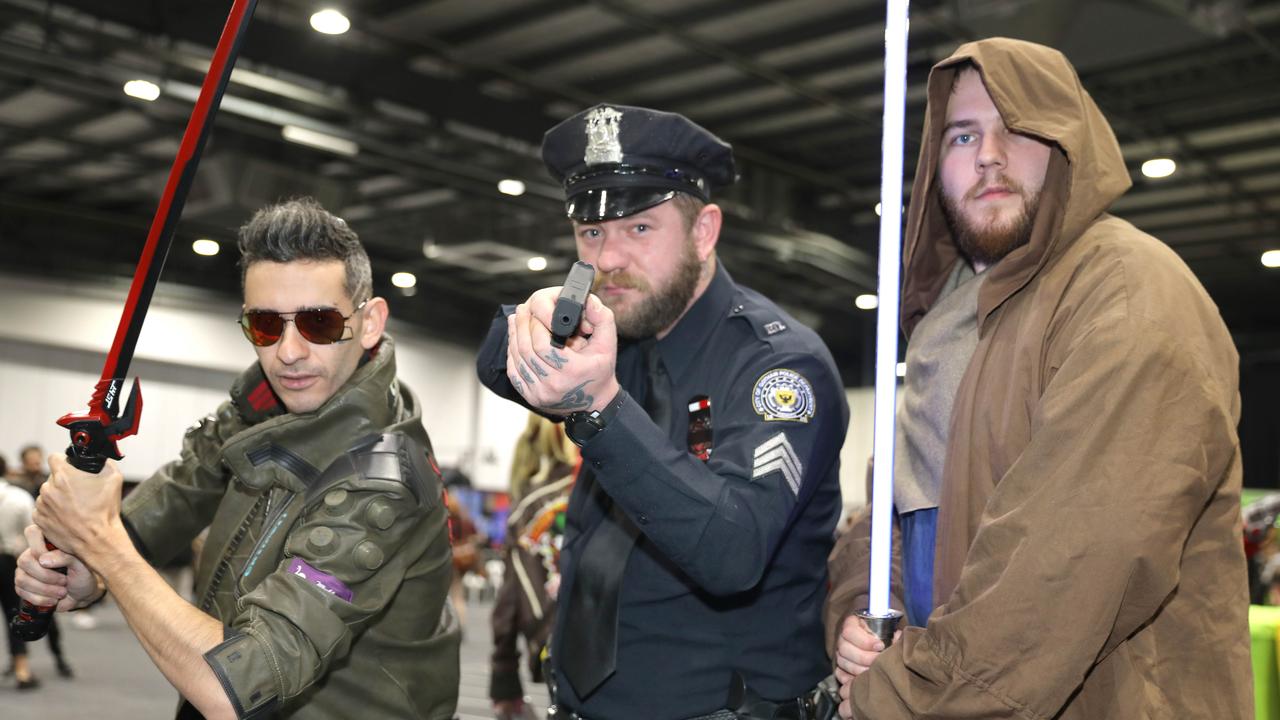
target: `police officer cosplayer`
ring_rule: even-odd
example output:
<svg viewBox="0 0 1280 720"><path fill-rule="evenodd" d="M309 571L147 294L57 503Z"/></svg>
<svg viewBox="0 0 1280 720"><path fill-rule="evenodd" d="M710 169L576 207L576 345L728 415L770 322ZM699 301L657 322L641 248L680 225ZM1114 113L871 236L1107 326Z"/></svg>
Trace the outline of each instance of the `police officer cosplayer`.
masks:
<svg viewBox="0 0 1280 720"><path fill-rule="evenodd" d="M60 455L51 457L52 476L43 488L17 576L18 591L28 600L66 610L87 605L109 590L151 659L185 699L179 717L452 718L457 699L459 631L446 599L452 565L441 486L417 399L395 376L394 343L383 331L389 310L384 299L372 297L369 261L353 230L311 200L296 200L261 210L239 231L245 307L240 321L259 358L234 384L230 399L186 433L180 458L161 468L120 505L121 475L113 462L98 477L75 470ZM197 575L197 606L173 593L151 566L186 546L205 526L210 526ZM44 552L41 532L64 551ZM37 563L69 567L64 578Z"/></svg>
<svg viewBox="0 0 1280 720"><path fill-rule="evenodd" d="M735 180L731 147L682 116L626 106L597 106L556 125L543 139L543 161L564 186L579 256L597 267L595 293L588 297L580 332L561 349L552 346L548 329L559 288L546 288L498 315L478 358L479 377L494 392L566 421L567 434L582 447L584 466L570 502L552 658L559 709L590 718L687 718L711 714L729 718L747 695L792 708L826 673L820 616L827 580L824 564L840 508L838 454L849 418L839 373L819 337L762 296L735 283L715 255L723 215L709 193Z"/></svg>

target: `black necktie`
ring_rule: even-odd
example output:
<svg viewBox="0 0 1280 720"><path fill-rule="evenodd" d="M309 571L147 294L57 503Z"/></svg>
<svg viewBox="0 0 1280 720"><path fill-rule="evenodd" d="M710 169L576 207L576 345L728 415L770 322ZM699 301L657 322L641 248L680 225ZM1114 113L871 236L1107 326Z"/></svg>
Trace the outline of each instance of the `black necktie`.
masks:
<svg viewBox="0 0 1280 720"><path fill-rule="evenodd" d="M569 595L569 612L572 618L565 629L564 656L560 664L579 698L586 699L616 670L619 600L621 583L629 555L640 533L618 505L612 501L597 482L593 482L591 489L596 501L608 507L608 511L593 533L585 539ZM653 341L644 349L649 381L644 408L658 426L665 430L670 414L670 381Z"/></svg>
<svg viewBox="0 0 1280 720"><path fill-rule="evenodd" d="M648 381L648 391L645 404L646 411L658 427L666 431L671 408L671 383L660 355L657 350L657 343L654 341L645 348L646 365Z"/></svg>

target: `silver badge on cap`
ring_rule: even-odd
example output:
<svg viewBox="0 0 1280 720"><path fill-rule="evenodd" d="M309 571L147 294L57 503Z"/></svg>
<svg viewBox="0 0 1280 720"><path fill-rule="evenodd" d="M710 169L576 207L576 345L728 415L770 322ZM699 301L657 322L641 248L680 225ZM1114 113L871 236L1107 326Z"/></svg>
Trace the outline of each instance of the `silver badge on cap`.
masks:
<svg viewBox="0 0 1280 720"><path fill-rule="evenodd" d="M622 113L614 108L605 106L596 108L589 112L585 119L585 125L587 140L584 161L587 165L622 162L622 149L619 138L619 130Z"/></svg>

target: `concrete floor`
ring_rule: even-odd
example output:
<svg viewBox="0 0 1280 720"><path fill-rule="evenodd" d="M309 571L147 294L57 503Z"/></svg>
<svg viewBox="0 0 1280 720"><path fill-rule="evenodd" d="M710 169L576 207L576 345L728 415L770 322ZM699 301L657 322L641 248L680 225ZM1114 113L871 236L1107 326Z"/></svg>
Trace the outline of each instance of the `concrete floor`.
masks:
<svg viewBox="0 0 1280 720"><path fill-rule="evenodd" d="M108 602L92 609L97 627L84 630L64 616L59 618L65 655L75 671L74 679L61 679L55 671L53 658L43 640L28 646L32 669L42 683L38 689L19 692L12 677L0 679L0 720L162 720L173 717L178 695L156 669L133 636L116 607ZM488 698L491 602L474 600L468 603L461 663L462 675L458 708L458 720L485 720L493 718ZM525 688L542 717L546 703L545 686L530 683L525 677Z"/></svg>

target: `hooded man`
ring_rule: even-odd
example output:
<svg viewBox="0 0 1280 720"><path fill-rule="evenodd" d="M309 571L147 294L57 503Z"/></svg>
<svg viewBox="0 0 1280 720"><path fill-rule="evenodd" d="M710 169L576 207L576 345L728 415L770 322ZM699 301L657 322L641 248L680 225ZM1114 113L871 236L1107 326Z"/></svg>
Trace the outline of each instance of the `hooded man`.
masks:
<svg viewBox="0 0 1280 720"><path fill-rule="evenodd" d="M906 608L910 625L886 651L850 613L867 606L866 519L840 540L831 558L833 587L827 606L828 641L842 688L844 718L1252 718L1246 572L1240 537L1237 352L1215 306L1185 264L1166 245L1105 211L1131 184L1112 130L1061 52L1008 38L965 44L931 71L922 146L907 226L902 321L910 340L895 478L897 533L895 605Z"/></svg>

